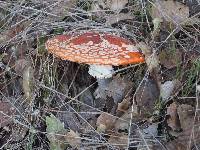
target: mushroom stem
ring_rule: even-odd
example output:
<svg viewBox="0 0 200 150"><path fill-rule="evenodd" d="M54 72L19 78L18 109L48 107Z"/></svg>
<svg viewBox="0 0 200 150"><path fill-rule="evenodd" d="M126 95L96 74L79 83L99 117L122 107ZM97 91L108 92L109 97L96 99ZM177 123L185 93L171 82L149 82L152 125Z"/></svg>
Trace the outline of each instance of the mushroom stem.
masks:
<svg viewBox="0 0 200 150"><path fill-rule="evenodd" d="M98 79L98 78L101 79L107 78L111 78L114 73L114 71L112 67L112 65L90 65L89 70L89 74L94 77Z"/></svg>
<svg viewBox="0 0 200 150"><path fill-rule="evenodd" d="M100 78L102 79L98 78L97 77L98 86L95 91L94 94L95 98L98 99L96 98L101 98L106 99L106 94L107 96L106 92L107 93L109 89L108 89L110 82L111 84L112 78Z"/></svg>
<svg viewBox="0 0 200 150"><path fill-rule="evenodd" d="M89 70L89 74L97 79L98 85L98 86L95 92L95 98L100 98L105 97L105 93L108 89L108 86L109 84L112 80L112 76L114 73L114 68L113 70L112 65L90 65Z"/></svg>
<svg viewBox="0 0 200 150"><path fill-rule="evenodd" d="M98 86L99 89L107 89L107 88L109 84L112 80L112 78L107 78L103 79L97 78Z"/></svg>

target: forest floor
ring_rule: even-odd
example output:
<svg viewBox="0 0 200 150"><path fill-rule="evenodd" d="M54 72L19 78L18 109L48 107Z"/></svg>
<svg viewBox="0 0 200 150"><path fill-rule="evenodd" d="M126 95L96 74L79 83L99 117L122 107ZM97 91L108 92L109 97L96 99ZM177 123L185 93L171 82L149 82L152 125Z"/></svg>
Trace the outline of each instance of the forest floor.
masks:
<svg viewBox="0 0 200 150"><path fill-rule="evenodd" d="M150 0L41 0L0 0L0 149L6 150L25 149L49 149L54 150L77 149L88 150L93 149L102 150L106 149L121 150L125 149L136 150L200 150L200 112L200 37L200 2L196 0L175 1L171 0ZM145 56L145 63L114 67L115 73L106 89L99 88L97 80L88 73L89 65L62 60L49 53L45 46L47 40L57 35L78 33L87 31L97 31L101 33L107 32L127 39L134 43L140 44L141 50Z"/></svg>

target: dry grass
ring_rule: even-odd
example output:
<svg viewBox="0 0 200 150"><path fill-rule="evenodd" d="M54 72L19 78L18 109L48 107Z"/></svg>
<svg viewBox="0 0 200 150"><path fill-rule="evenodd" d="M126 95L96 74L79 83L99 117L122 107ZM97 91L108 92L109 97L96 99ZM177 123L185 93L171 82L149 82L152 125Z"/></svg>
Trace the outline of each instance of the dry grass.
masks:
<svg viewBox="0 0 200 150"><path fill-rule="evenodd" d="M138 1L130 0L128 4L123 8L123 15L117 10L109 10L109 5L105 6L102 10L91 9L95 2L91 0L79 0L78 2L74 0L63 1L45 0L20 0L10 1L0 1L0 82L0 97L2 101L9 102L10 106L16 111L11 115L0 110L3 115L14 120L13 122L1 128L0 149L48 149L53 142L47 138L52 134L59 146L64 150L63 145L73 149L76 145L81 146L77 149L121 149L130 148L145 149L149 150L154 149L166 149L172 143L167 144L168 134L166 119L166 108L169 104L160 104L157 116L159 118L156 122L161 130L159 134L144 134L145 125L148 126L155 123L150 122L146 117L140 116L138 121L134 115L135 108L134 100L143 83L152 73L145 64L139 65L134 65L116 68L116 74L123 78L131 80L134 83L130 93L132 101L128 118L116 116L107 110L109 116L114 117L128 125L128 130L123 130L122 133L112 130L103 133L97 130L96 121L99 115L104 112L106 103L102 106L102 100L95 100L93 94L97 85L96 80L89 76L87 72L89 66L76 64L71 62L62 61L47 53L44 45L46 40L51 37L58 34L71 33L86 30L96 30L102 32L110 32L132 40L144 41L151 47L153 54L158 54L169 49L172 54L178 49L182 50L183 59L175 65L174 69L166 68L164 63L157 66L160 70L155 74L159 77L159 83L170 80L177 79L181 82L181 86L171 95L169 102L176 101L180 104L185 103L195 107L195 113L193 116L195 122L190 133L186 138L190 146L187 148L195 147L199 149L195 140L199 142L199 137L194 135L199 131L195 128L199 118L199 93L196 89L200 79L199 76L200 63L199 56L199 39L200 35L199 28L199 23L196 19L200 12L197 12L189 19L190 25L174 25L162 24L161 33L157 36L154 35L152 18L150 14L152 5L156 3L152 1ZM70 143L66 130L50 133L46 131L46 116L53 114L65 124L65 129L70 129L78 133L76 143ZM116 138L117 143L110 142L111 138ZM124 137L123 141L119 137ZM81 144L77 142L81 139ZM114 19L118 17L118 21ZM68 141L70 145L66 145ZM186 2L191 5L192 3Z"/></svg>

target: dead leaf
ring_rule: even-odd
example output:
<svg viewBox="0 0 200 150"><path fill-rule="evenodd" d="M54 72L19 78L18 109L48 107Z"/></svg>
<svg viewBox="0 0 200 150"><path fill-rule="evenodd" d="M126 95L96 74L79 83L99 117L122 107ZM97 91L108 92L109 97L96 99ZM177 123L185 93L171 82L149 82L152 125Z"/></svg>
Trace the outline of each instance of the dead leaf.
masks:
<svg viewBox="0 0 200 150"><path fill-rule="evenodd" d="M182 60L182 54L181 50L177 49L175 51L165 50L164 50L159 53L159 58L161 66L162 65L168 69L170 69L176 67L177 67L178 64L181 64Z"/></svg>
<svg viewBox="0 0 200 150"><path fill-rule="evenodd" d="M129 107L129 110L125 112L122 116L119 116L121 117L117 119L114 125L115 130L128 130L129 128L131 116L131 112L133 117L132 120L134 122L135 122L139 120L140 118L140 116L138 112L138 107L134 102L131 107L130 109Z"/></svg>
<svg viewBox="0 0 200 150"><path fill-rule="evenodd" d="M112 134L109 139L108 141L111 145L112 143L112 146L116 147L116 149L127 149L127 147L128 135L126 135L122 133L115 133L117 134Z"/></svg>
<svg viewBox="0 0 200 150"><path fill-rule="evenodd" d="M123 13L119 13L121 14L110 14L106 16L105 15L106 20L106 24L109 25L111 25L123 20L130 20L134 19L134 16L130 13L125 13L127 14Z"/></svg>
<svg viewBox="0 0 200 150"><path fill-rule="evenodd" d="M8 50L7 49L6 53L3 53L2 57L1 55L1 60L3 64L8 64L10 65L7 65L7 69L10 67L15 65L16 57L15 53L12 52L16 50L14 46L13 46Z"/></svg>
<svg viewBox="0 0 200 150"><path fill-rule="evenodd" d="M152 70L159 70L159 58L156 53L153 52L151 47L147 46L148 45L143 42L139 42L137 45L138 48L141 49L145 56L145 61L147 65L148 69L150 73L154 71Z"/></svg>
<svg viewBox="0 0 200 150"><path fill-rule="evenodd" d="M135 99L136 103L138 106L138 110L141 118L149 117L153 112L156 105L156 101L158 101L160 93L160 83L161 85L159 70L160 70L159 59L156 53L152 51L153 49L145 44L144 42L141 42L137 44L137 46L140 50L141 49L145 56L145 60L148 68L149 74L149 76L144 78L141 84L137 90L135 95Z"/></svg>
<svg viewBox="0 0 200 150"><path fill-rule="evenodd" d="M9 41L13 39L12 38L16 37L17 35L24 31L25 28L29 26L31 22L26 20L27 21L18 21L21 23L16 23L18 24L11 27L7 30L4 30L1 34L2 36L0 38L0 42L1 44L4 43L11 42ZM19 17L14 19L17 19L15 20L19 19ZM12 43L8 43L10 44Z"/></svg>
<svg viewBox="0 0 200 150"><path fill-rule="evenodd" d="M105 131L113 128L115 124L116 120L116 117L111 115L108 115L110 114L104 112L104 113L101 114L98 118L96 123L97 127L97 130L102 132L106 132Z"/></svg>
<svg viewBox="0 0 200 150"><path fill-rule="evenodd" d="M16 124L12 126L12 135L11 136L13 141L19 141L24 139L27 134L27 132L30 130L28 128L19 124Z"/></svg>
<svg viewBox="0 0 200 150"><path fill-rule="evenodd" d="M197 146L198 143L200 143L200 132L199 127L197 124L196 126L192 125L191 127L190 125L190 129L184 131L178 134L178 136L175 140L168 142L165 143L166 147L169 149L170 149L187 150L192 149Z"/></svg>
<svg viewBox="0 0 200 150"><path fill-rule="evenodd" d="M79 119L75 112L67 106L64 106L60 108L60 112L58 112L56 116L59 120L65 124L65 127L69 128L75 132L80 132L82 127L82 124L81 124Z"/></svg>
<svg viewBox="0 0 200 150"><path fill-rule="evenodd" d="M99 0L97 1L94 2L96 3L92 4L96 6L94 7L93 5L93 8L96 8L92 10L106 9L109 9L113 11L118 11L118 12L122 10L128 2L128 0Z"/></svg>
<svg viewBox="0 0 200 150"><path fill-rule="evenodd" d="M53 15L48 15L46 19L48 19L48 21L53 22L51 21L55 21L58 20L56 21L63 19L66 15L67 13L68 15L69 11L73 12L76 5L76 2L78 1L74 0L59 0L61 1L53 0L48 0L48 1L44 3L47 4L43 6L48 8L47 9L46 12L48 9L48 13L50 13ZM52 7L48 7L50 5L52 5Z"/></svg>
<svg viewBox="0 0 200 150"><path fill-rule="evenodd" d="M167 81L160 85L160 97L162 98L162 102L166 103L169 97L173 95L175 93L176 93L177 90L180 84L181 84L180 81L176 80L172 80L174 81Z"/></svg>
<svg viewBox="0 0 200 150"><path fill-rule="evenodd" d="M28 66L24 68L23 73L23 79L22 84L23 82L23 87L24 93L26 100L27 103L30 104L34 98L34 88L35 84L34 79L34 71L32 67L33 66Z"/></svg>
<svg viewBox="0 0 200 150"><path fill-rule="evenodd" d="M133 84L131 81L124 79L118 76L115 76L111 82L110 82L106 88L102 88L98 87L95 92L94 94L96 98L108 99L106 98L108 97L112 97L114 100L115 104L117 104L122 101L125 96L131 88L131 87Z"/></svg>
<svg viewBox="0 0 200 150"><path fill-rule="evenodd" d="M120 103L118 103L117 111L126 112L130 106L131 105L130 100L132 98L128 97L130 98L124 98L122 102Z"/></svg>
<svg viewBox="0 0 200 150"><path fill-rule="evenodd" d="M69 133L64 127L64 123L63 123L57 118L52 114L51 115L46 117L46 122L47 128L46 130L48 134L47 136L50 142L50 147L53 149L62 149L66 147L66 142L65 144L66 140L70 145L75 147L79 147L81 143L81 140L79 134L70 129Z"/></svg>
<svg viewBox="0 0 200 150"><path fill-rule="evenodd" d="M0 128L5 126L11 123L12 123L13 119L13 115L14 116L16 111L14 107L12 107L12 105L8 102L0 101Z"/></svg>
<svg viewBox="0 0 200 150"><path fill-rule="evenodd" d="M160 93L160 91L156 81L153 79L149 77L148 78L144 78L144 79L136 92L135 96L135 100L138 107L139 116L142 118L145 118L151 116L153 114L155 105L156 105L156 101L158 101Z"/></svg>
<svg viewBox="0 0 200 150"><path fill-rule="evenodd" d="M180 24L186 21L189 17L189 8L181 3L176 1L170 0L166 1L156 1L153 5L151 14L152 18L156 18L163 19L168 22L171 22L175 24Z"/></svg>
<svg viewBox="0 0 200 150"><path fill-rule="evenodd" d="M34 98L34 87L35 83L34 76L34 70L32 66L31 67L31 62L29 60L25 59L18 59L15 63L15 70L18 75L22 76L22 85L24 93L26 100L27 103L30 104Z"/></svg>
<svg viewBox="0 0 200 150"><path fill-rule="evenodd" d="M109 10L118 11L118 12L125 8L125 6L128 2L128 0L107 0L107 6L111 9Z"/></svg>
<svg viewBox="0 0 200 150"><path fill-rule="evenodd" d="M66 135L64 137L67 142L73 147L79 148L81 144L81 140L80 135L76 132L74 132L74 131L70 129L70 131L66 133Z"/></svg>
<svg viewBox="0 0 200 150"><path fill-rule="evenodd" d="M182 143L177 140L172 140L174 141L166 142L165 145L167 148L167 149L172 150L188 150L185 144L186 143Z"/></svg>
<svg viewBox="0 0 200 150"><path fill-rule="evenodd" d="M197 51L186 51L188 52L184 53L184 57L185 61L184 64L188 64L189 62L193 62L192 63L199 60L200 56L200 53Z"/></svg>
<svg viewBox="0 0 200 150"><path fill-rule="evenodd" d="M181 127L180 121L178 115L177 111L177 107L178 107L176 103L175 102L171 104L170 105L167 109L167 115L170 117L167 119L167 123L169 127L172 127L170 128L174 131L180 131Z"/></svg>
<svg viewBox="0 0 200 150"><path fill-rule="evenodd" d="M190 129L191 129L191 128L194 124L195 122L194 117L195 111L194 107L190 106L192 105L183 104L181 105L177 108L177 111L179 118L181 126L181 127L184 131Z"/></svg>
<svg viewBox="0 0 200 150"><path fill-rule="evenodd" d="M18 75L23 76L23 72L25 68L25 67L30 66L30 62L25 59L18 59L15 63L15 71Z"/></svg>

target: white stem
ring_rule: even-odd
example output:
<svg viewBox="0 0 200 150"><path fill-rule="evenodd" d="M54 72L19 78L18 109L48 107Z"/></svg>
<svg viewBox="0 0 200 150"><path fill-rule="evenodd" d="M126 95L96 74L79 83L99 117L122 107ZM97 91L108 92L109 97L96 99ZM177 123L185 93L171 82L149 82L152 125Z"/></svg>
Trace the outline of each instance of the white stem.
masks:
<svg viewBox="0 0 200 150"><path fill-rule="evenodd" d="M101 78L99 79L106 78L111 78L114 73L114 71L111 65L90 65L89 70L89 74L94 77L97 78Z"/></svg>

